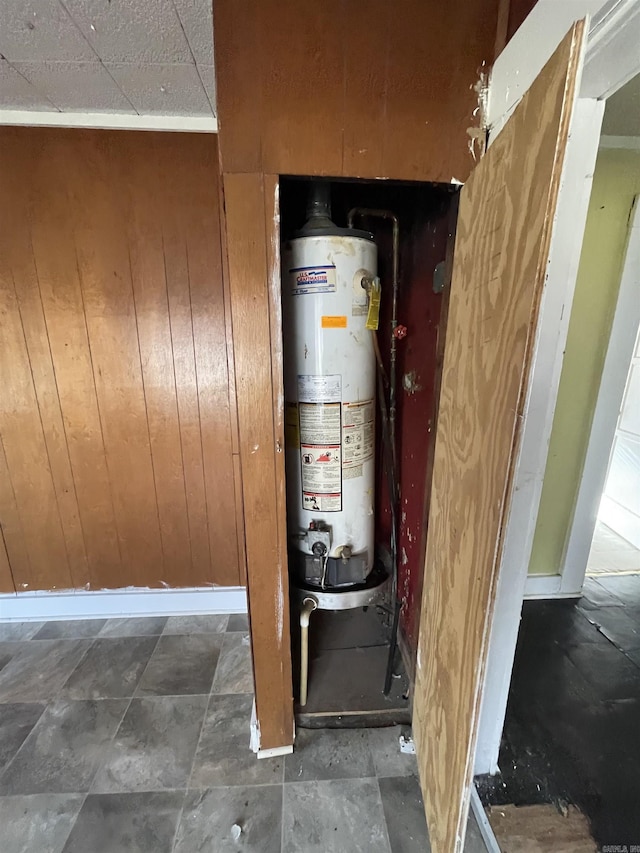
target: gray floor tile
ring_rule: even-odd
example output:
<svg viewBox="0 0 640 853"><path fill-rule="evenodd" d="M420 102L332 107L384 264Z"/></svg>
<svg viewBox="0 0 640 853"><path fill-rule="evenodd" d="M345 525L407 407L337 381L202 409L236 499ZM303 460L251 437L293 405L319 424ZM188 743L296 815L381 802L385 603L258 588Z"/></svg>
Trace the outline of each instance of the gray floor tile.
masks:
<svg viewBox="0 0 640 853"><path fill-rule="evenodd" d="M72 673L62 689L60 696L76 699L114 698L132 696L158 641L158 637L130 637L126 638L100 638L95 641L82 660Z"/></svg>
<svg viewBox="0 0 640 853"><path fill-rule="evenodd" d="M292 782L371 777L376 776L366 731L361 729L322 729L312 730L298 728L293 753L285 757L285 782Z"/></svg>
<svg viewBox="0 0 640 853"><path fill-rule="evenodd" d="M355 780L337 780L288 784L284 786L283 823L283 853L390 853L389 844L377 780L367 779Z"/></svg>
<svg viewBox="0 0 640 853"><path fill-rule="evenodd" d="M626 650L625 655L638 667L640 667L640 649L633 650L627 651Z"/></svg>
<svg viewBox="0 0 640 853"><path fill-rule="evenodd" d="M77 702L58 700L49 705L15 757L0 778L0 795L50 793L68 793L88 791L97 769L104 758L106 747L115 733L122 718L127 704L126 700L81 701Z"/></svg>
<svg viewBox="0 0 640 853"><path fill-rule="evenodd" d="M33 639L41 640L64 639L87 638L95 638L106 623L107 619L82 619L80 620L56 621L47 622L34 636Z"/></svg>
<svg viewBox="0 0 640 853"><path fill-rule="evenodd" d="M375 766L376 772L379 777L394 776L417 775L418 771L416 756L400 752L399 739L405 728L399 726L391 726L393 727L373 728L368 730L368 739Z"/></svg>
<svg viewBox="0 0 640 853"><path fill-rule="evenodd" d="M164 630L164 634L173 635L182 634L205 633L217 633L226 631L229 618L227 614L208 614L208 615L174 616L168 618Z"/></svg>
<svg viewBox="0 0 640 853"><path fill-rule="evenodd" d="M185 788L188 781L208 698L200 695L183 697L157 697L132 700L116 736L108 749L106 758L94 781L93 792L110 793Z"/></svg>
<svg viewBox="0 0 640 853"><path fill-rule="evenodd" d="M100 637L116 637L160 635L163 631L168 617L131 617L129 618L116 618L107 620L105 625L100 632Z"/></svg>
<svg viewBox="0 0 640 853"><path fill-rule="evenodd" d="M0 824L2 835L0 842L1 853L61 853L85 796L81 794L62 795L44 794L45 795L5 797L0 800Z"/></svg>
<svg viewBox="0 0 640 853"><path fill-rule="evenodd" d="M225 634L192 634L175 636L161 636L138 685L136 695L189 695L206 694L210 692L220 652Z"/></svg>
<svg viewBox="0 0 640 853"><path fill-rule="evenodd" d="M10 642L0 642L0 673L11 660L14 656L20 652L22 648L28 645L28 641L20 642Z"/></svg>
<svg viewBox="0 0 640 853"><path fill-rule="evenodd" d="M250 853L281 853L282 785L255 787L218 788L204 791L191 791L187 793L182 816L176 840L175 853L201 853L208 850L217 853L235 853L240 850ZM234 825L239 828L239 836L236 840L231 832Z"/></svg>
<svg viewBox="0 0 640 853"><path fill-rule="evenodd" d="M223 645L213 683L212 692L219 694L229 694L252 693L254 689L252 665L249 637L248 633L228 633L224 635Z"/></svg>
<svg viewBox="0 0 640 853"><path fill-rule="evenodd" d="M64 848L64 853L153 853L171 853L176 828L184 796L182 791L124 794L104 794L88 796Z"/></svg>
<svg viewBox="0 0 640 853"><path fill-rule="evenodd" d="M258 759L249 747L250 733L250 720L253 697L248 694L236 695L221 695L211 696L207 713L194 763L190 786L194 788L206 788L220 786L243 786L282 783L285 762L282 758Z"/></svg>
<svg viewBox="0 0 640 853"><path fill-rule="evenodd" d="M32 640L28 643L23 645L21 649L0 672L0 702L18 702L37 701L53 698L58 692L91 645L92 640L62 640L40 641Z"/></svg>
<svg viewBox="0 0 640 853"><path fill-rule="evenodd" d="M427 853L430 849L423 802L418 779L414 776L380 778L379 784L392 853Z"/></svg>
<svg viewBox="0 0 640 853"><path fill-rule="evenodd" d="M16 753L41 716L45 708L43 703L0 704L0 772L3 770Z"/></svg>
<svg viewBox="0 0 640 853"><path fill-rule="evenodd" d="M249 630L248 614L231 614L229 618L227 629L230 632L242 632L247 633Z"/></svg>
<svg viewBox="0 0 640 853"><path fill-rule="evenodd" d="M44 626L45 622L6 622L0 624L0 642L12 642L29 640Z"/></svg>

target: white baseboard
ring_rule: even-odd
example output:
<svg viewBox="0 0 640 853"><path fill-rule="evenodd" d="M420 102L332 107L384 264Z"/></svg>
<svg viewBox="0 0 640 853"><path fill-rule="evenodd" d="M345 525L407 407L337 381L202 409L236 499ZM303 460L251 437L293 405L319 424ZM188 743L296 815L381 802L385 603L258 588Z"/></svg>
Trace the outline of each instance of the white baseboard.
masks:
<svg viewBox="0 0 640 853"><path fill-rule="evenodd" d="M217 117L212 116L143 115L120 113L62 112L0 109L0 126L63 127L153 131L194 132L217 133L218 129Z"/></svg>
<svg viewBox="0 0 640 853"><path fill-rule="evenodd" d="M529 575L526 581L524 595L524 600L539 599L558 599L579 597L581 593L579 592L565 590L562 586L562 575L558 574L556 575Z"/></svg>
<svg viewBox="0 0 640 853"><path fill-rule="evenodd" d="M96 618L147 616L247 613L246 591L244 587L211 587L176 589L131 588L89 591L83 590L62 590L0 594L0 622L21 621L51 621Z"/></svg>

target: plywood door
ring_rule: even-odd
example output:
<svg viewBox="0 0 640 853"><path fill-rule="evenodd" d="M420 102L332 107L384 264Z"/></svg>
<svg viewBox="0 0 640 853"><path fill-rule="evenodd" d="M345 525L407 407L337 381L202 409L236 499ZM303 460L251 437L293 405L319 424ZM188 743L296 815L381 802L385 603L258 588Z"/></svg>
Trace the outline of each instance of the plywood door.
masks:
<svg viewBox="0 0 640 853"><path fill-rule="evenodd" d="M564 154L574 100L584 32L581 22L565 38L461 192L435 450L414 700L414 730L432 850L436 853L453 853L461 850L467 811L479 697L495 583L524 406Z"/></svg>
<svg viewBox="0 0 640 853"><path fill-rule="evenodd" d="M220 240L217 146L214 136L18 128L1 128L0 155L0 523L17 589L185 586L240 583L239 556L235 392L229 380L227 325Z"/></svg>

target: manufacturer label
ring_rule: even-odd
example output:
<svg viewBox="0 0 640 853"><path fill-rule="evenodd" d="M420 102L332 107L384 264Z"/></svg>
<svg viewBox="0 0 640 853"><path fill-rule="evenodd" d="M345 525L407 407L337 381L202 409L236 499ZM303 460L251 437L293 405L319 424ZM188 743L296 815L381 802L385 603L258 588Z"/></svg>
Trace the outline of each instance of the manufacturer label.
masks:
<svg viewBox="0 0 640 853"><path fill-rule="evenodd" d="M324 293L335 292L336 288L336 268L333 264L324 266L313 266L294 268L290 270L292 294L296 295L303 295L315 293Z"/></svg>
<svg viewBox="0 0 640 853"><path fill-rule="evenodd" d="M341 402L341 375L327 374L329 375L298 375L298 402L322 403Z"/></svg>

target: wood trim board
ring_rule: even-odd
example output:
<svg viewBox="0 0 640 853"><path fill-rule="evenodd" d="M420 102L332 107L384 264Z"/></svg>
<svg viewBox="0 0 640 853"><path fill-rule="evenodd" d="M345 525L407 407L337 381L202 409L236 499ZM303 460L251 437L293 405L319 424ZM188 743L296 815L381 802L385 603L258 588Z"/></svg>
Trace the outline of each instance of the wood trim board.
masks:
<svg viewBox="0 0 640 853"><path fill-rule="evenodd" d="M277 179L255 174L225 174L223 178L227 240L230 298L233 331L247 565L247 581L254 671L257 719L260 727L260 749L286 747L293 743L293 698L290 643L288 577L286 550L283 546L284 515L282 509L284 474L280 461L283 445L281 415L277 411L282 402L278 357L279 347L276 339L272 356L272 330L277 331L278 323L274 313L274 277L279 266L273 240L279 242L279 230L275 215ZM264 271L270 268L272 274L270 282Z"/></svg>

